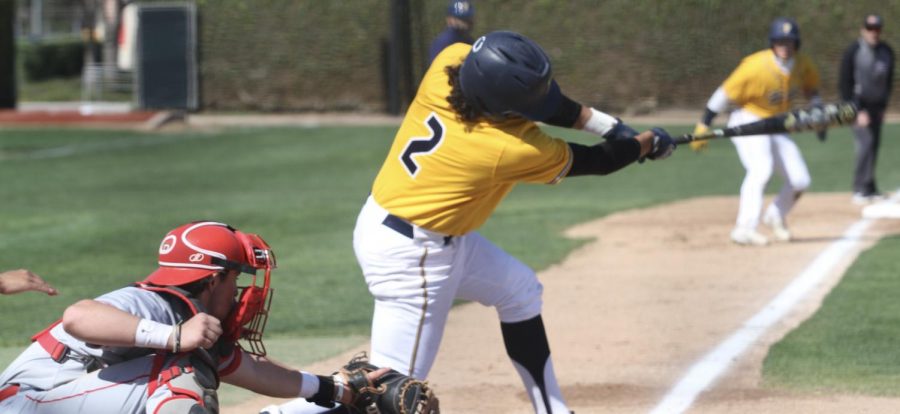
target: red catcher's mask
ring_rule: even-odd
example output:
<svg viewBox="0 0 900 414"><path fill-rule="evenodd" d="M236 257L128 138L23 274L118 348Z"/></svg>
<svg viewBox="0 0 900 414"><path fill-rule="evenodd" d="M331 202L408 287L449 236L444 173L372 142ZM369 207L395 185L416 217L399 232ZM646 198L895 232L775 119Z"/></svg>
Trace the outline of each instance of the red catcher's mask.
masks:
<svg viewBox="0 0 900 414"><path fill-rule="evenodd" d="M229 315L224 322L225 331L223 335L226 339L237 341L246 352L260 356L266 356L266 350L261 338L267 321L272 295L270 284L271 271L277 267L277 263L274 253L266 242L258 235L234 231L237 237L243 246L249 266L242 266L242 272L252 275L252 279L247 285L239 286L238 299ZM261 282L257 276L256 269L264 270ZM252 267L252 272L248 271Z"/></svg>

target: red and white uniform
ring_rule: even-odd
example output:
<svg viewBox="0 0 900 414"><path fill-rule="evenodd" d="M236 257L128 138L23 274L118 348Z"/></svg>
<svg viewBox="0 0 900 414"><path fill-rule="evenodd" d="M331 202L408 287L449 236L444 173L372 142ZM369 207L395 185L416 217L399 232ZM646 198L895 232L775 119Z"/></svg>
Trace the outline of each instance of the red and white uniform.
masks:
<svg viewBox="0 0 900 414"><path fill-rule="evenodd" d="M40 414L45 413L158 413L160 406L186 393L194 393L190 384L208 382L210 378L196 380L195 376L204 376L202 368L195 370L189 354L169 354L160 350L132 347L96 347L74 338L64 330L62 324L55 324L43 339L33 343L14 360L0 376L0 393L18 386L16 393L0 401L0 413ZM170 304L158 293L135 287L125 287L100 296L96 300L137 316L165 324L176 324L183 321ZM242 349L235 347L235 351L221 361L218 368L220 376L232 372L240 364ZM58 343L68 348L68 353L58 362L51 356L53 344ZM188 390L179 386L176 393L172 393L174 384L188 383ZM211 378L213 382L209 388L215 390L215 378ZM169 382L180 376L179 382Z"/></svg>

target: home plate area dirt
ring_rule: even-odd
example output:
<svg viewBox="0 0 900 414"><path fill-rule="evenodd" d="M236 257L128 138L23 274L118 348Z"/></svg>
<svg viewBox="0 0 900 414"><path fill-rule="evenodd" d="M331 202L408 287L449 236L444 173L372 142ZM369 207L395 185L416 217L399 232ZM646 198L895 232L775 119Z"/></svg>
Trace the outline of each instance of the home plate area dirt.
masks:
<svg viewBox="0 0 900 414"><path fill-rule="evenodd" d="M569 229L568 236L595 239L538 275L544 286L544 320L549 336L553 362L566 400L575 413L649 413L692 366L756 314L833 241L840 239L845 230L860 219L860 207L850 204L850 193L806 194L788 218L796 240L763 247L747 247L731 244L729 236L737 209L737 197L704 197L615 214ZM761 364L769 347L813 313L859 252L871 246L879 237L900 232L900 220L875 220L863 237L863 241L816 288L729 365L727 369L686 411L692 413L885 413L900 410L899 399L827 394L805 394L759 388ZM475 303L458 306L451 312L439 355L429 379L441 399L442 413L533 413L517 374L506 356L495 311ZM329 372L369 345L364 344L332 359L302 368L314 372ZM263 406L280 400L261 397L224 409L222 413L254 413Z"/></svg>

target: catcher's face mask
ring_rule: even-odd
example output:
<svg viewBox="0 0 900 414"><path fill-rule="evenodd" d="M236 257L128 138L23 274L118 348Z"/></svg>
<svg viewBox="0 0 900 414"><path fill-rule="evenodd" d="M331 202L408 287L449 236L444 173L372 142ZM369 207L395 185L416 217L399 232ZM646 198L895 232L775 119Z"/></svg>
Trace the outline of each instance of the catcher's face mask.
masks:
<svg viewBox="0 0 900 414"><path fill-rule="evenodd" d="M261 338L265 327L271 302L270 277L272 269L276 268L276 258L268 244L258 235L235 231L236 236L243 246L247 263L240 266L241 272L253 276L246 285L238 286L237 300L224 324L226 331L223 336L232 340L239 341L239 345L247 352L255 355L266 356L266 351ZM257 276L257 269L263 269L264 273L261 282Z"/></svg>

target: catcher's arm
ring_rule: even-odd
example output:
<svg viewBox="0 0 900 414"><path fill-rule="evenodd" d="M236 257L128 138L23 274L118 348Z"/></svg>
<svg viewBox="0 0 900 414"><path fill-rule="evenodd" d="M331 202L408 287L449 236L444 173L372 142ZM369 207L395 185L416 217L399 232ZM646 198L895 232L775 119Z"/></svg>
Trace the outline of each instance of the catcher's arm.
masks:
<svg viewBox="0 0 900 414"><path fill-rule="evenodd" d="M341 398L329 400L346 404L354 401L356 396L351 388L345 384L336 384L330 376L317 376L290 368L276 361L263 357L249 354L237 348L234 352L241 352L241 363L234 372L222 377L222 381L264 395L281 398L311 398L317 394L323 397L332 396ZM366 374L369 380L374 381L389 371L389 368L383 368ZM317 387L309 387L316 381L320 382ZM303 380L308 380L307 387L303 384Z"/></svg>

